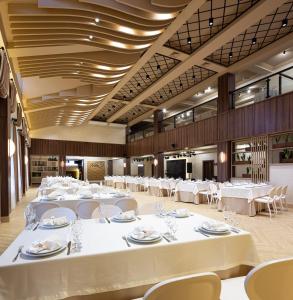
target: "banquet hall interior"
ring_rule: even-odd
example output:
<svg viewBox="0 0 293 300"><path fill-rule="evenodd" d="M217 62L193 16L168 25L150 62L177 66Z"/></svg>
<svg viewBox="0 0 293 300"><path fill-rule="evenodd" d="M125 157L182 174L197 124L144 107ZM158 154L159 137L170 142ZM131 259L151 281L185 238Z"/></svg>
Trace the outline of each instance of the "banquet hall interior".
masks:
<svg viewBox="0 0 293 300"><path fill-rule="evenodd" d="M181 300L293 300L293 251L293 1L280 0L0 0L0 300Z"/></svg>

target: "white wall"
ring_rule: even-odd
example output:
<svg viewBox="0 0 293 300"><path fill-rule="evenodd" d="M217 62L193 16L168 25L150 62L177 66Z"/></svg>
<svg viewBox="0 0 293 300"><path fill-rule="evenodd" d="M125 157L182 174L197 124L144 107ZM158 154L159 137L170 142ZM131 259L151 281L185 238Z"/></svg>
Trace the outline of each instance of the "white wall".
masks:
<svg viewBox="0 0 293 300"><path fill-rule="evenodd" d="M293 165L291 164L273 164L275 165L270 165L269 172L270 170L270 183L273 185L281 186L288 185L288 192L287 201L292 204L293 204Z"/></svg>
<svg viewBox="0 0 293 300"><path fill-rule="evenodd" d="M205 152L197 154L197 155L190 158L189 157L185 157L173 158L171 155L169 159L165 159L164 162L164 169L166 173L167 167L167 162L168 160L172 160L185 159L187 164L187 162L191 162L192 164L192 178L200 179L204 179L202 177L203 161L206 160L214 160L214 161L216 165L217 161L217 152ZM215 164L214 168L214 176L217 176L217 167ZM186 172L186 178L188 178L188 174Z"/></svg>
<svg viewBox="0 0 293 300"><path fill-rule="evenodd" d="M91 124L87 124L75 127L59 126L47 127L30 131L30 137L33 138L48 139L59 140L80 141L87 142L102 143L125 144L125 127L117 127L103 126Z"/></svg>

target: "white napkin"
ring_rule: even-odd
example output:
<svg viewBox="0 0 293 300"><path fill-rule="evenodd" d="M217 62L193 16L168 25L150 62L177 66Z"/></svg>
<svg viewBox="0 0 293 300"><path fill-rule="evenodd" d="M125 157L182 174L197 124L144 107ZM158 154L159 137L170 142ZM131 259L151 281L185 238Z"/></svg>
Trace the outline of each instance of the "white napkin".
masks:
<svg viewBox="0 0 293 300"><path fill-rule="evenodd" d="M46 218L42 220L42 224L45 225L56 226L56 225L58 226L63 225L68 223L67 217L66 216L62 217L57 217L57 218L53 216L50 218Z"/></svg>
<svg viewBox="0 0 293 300"><path fill-rule="evenodd" d="M52 239L48 239L41 241L37 241L33 242L29 248L26 250L30 253L37 254L43 252L47 252L56 250L61 247L60 243L56 240Z"/></svg>
<svg viewBox="0 0 293 300"><path fill-rule="evenodd" d="M124 212L123 212L118 215L117 217L118 219L129 220L135 218L135 212L132 210Z"/></svg>
<svg viewBox="0 0 293 300"><path fill-rule="evenodd" d="M181 209L176 209L175 212L176 215L180 217L190 216L189 215L189 210L185 208L179 208Z"/></svg>
<svg viewBox="0 0 293 300"><path fill-rule="evenodd" d="M149 239L158 237L158 233L154 228L150 226L146 226L142 225L142 226L135 227L132 233L132 236L137 239Z"/></svg>
<svg viewBox="0 0 293 300"><path fill-rule="evenodd" d="M59 196L63 196L65 193L65 191L61 189L58 189L52 192L48 195L48 198L57 198Z"/></svg>
<svg viewBox="0 0 293 300"><path fill-rule="evenodd" d="M228 225L222 222L210 221L206 221L204 222L203 222L201 227L212 231L225 231L229 229Z"/></svg>

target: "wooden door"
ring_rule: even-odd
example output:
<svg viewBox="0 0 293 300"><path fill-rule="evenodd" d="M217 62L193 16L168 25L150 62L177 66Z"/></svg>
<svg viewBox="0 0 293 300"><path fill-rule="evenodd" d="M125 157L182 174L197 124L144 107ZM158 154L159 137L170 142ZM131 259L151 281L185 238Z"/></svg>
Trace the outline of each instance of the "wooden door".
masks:
<svg viewBox="0 0 293 300"><path fill-rule="evenodd" d="M205 180L205 179L212 180L214 177L214 160L206 160L204 161L203 162L203 166L202 179Z"/></svg>

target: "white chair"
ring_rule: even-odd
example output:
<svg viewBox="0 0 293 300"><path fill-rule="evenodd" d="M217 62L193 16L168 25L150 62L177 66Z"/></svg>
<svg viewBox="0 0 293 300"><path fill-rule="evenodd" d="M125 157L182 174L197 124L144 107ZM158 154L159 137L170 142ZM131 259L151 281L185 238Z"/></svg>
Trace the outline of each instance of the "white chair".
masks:
<svg viewBox="0 0 293 300"><path fill-rule="evenodd" d="M137 212L137 206L138 208L137 201L134 199L121 199L117 201L116 200L115 206L119 207L123 212L131 210L135 210L133 211Z"/></svg>
<svg viewBox="0 0 293 300"><path fill-rule="evenodd" d="M99 206L99 202L98 202L94 200L83 200L83 201L78 203L76 206L75 210L77 214L80 219L91 219L93 211Z"/></svg>
<svg viewBox="0 0 293 300"><path fill-rule="evenodd" d="M36 220L39 221L44 213L48 210L61 207L59 205L59 204L52 202L41 202L43 203L38 203L35 205L33 207L35 211L36 215Z"/></svg>
<svg viewBox="0 0 293 300"><path fill-rule="evenodd" d="M212 205L214 202L217 206L219 199L220 201L220 194L218 190L217 185L213 183L211 183L210 185L209 183L210 195L210 204Z"/></svg>
<svg viewBox="0 0 293 300"><path fill-rule="evenodd" d="M58 208L54 208L50 209L43 213L42 217L41 215L41 220L44 219L46 219L52 217L57 217L55 218L62 217L66 217L68 221L75 221L77 218L76 213L72 210L70 208L60 207L56 207Z"/></svg>
<svg viewBox="0 0 293 300"><path fill-rule="evenodd" d="M262 263L250 271L246 277L241 277L224 280L222 280L221 296L220 300L285 300L289 300L293 299L293 287L292 283L293 269L293 258L288 258Z"/></svg>
<svg viewBox="0 0 293 300"><path fill-rule="evenodd" d="M281 186L280 186L276 188L274 199L276 204L276 209L277 207L277 203L279 206L280 211L284 210L282 198L282 191L283 187Z"/></svg>
<svg viewBox="0 0 293 300"><path fill-rule="evenodd" d="M270 219L272 215L271 213L271 209L270 206L272 206L273 210L273 211L276 215L277 211L275 200L276 189L275 187L271 189L268 196L260 197L261 198L256 198L253 200L257 203L258 207L258 212L260 204L263 204L267 206L269 213Z"/></svg>
<svg viewBox="0 0 293 300"><path fill-rule="evenodd" d="M168 280L162 282L155 285L147 291L142 299L145 300L176 300L180 299L185 300L219 300L220 295L221 283L220 278L214 273L200 273L187 276L175 278Z"/></svg>
<svg viewBox="0 0 293 300"><path fill-rule="evenodd" d="M199 194L205 196L207 200L208 206L210 203L211 191L209 190L205 191L199 191Z"/></svg>
<svg viewBox="0 0 293 300"><path fill-rule="evenodd" d="M283 186L281 196L281 200L283 204L283 208L284 206L286 210L288 209L287 204L287 203L286 199L288 186Z"/></svg>
<svg viewBox="0 0 293 300"><path fill-rule="evenodd" d="M122 211L120 208L114 205L102 205L102 203L99 207L94 210L92 214L92 218L96 219L99 218L108 218L112 217L121 213Z"/></svg>

